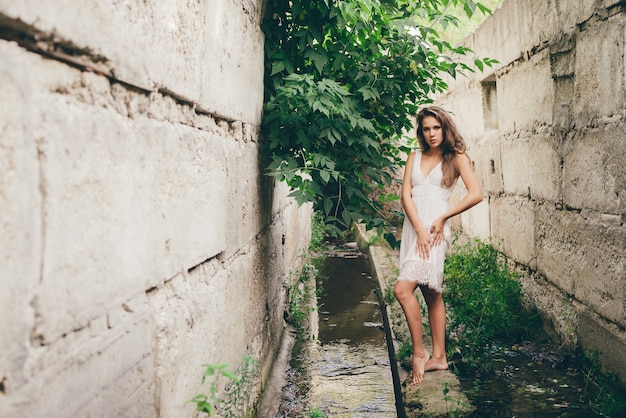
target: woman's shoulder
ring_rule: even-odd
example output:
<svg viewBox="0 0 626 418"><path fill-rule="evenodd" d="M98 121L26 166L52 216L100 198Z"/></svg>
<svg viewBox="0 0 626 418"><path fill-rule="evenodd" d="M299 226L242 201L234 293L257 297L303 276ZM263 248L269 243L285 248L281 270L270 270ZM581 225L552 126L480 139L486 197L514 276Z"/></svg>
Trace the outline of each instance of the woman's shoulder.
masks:
<svg viewBox="0 0 626 418"><path fill-rule="evenodd" d="M465 152L459 153L461 152L456 152L454 156L455 161L458 163L471 163L471 160L468 154Z"/></svg>
<svg viewBox="0 0 626 418"><path fill-rule="evenodd" d="M422 152L418 149L412 149L407 155L407 160L414 158L415 158L416 155L420 155L418 154Z"/></svg>

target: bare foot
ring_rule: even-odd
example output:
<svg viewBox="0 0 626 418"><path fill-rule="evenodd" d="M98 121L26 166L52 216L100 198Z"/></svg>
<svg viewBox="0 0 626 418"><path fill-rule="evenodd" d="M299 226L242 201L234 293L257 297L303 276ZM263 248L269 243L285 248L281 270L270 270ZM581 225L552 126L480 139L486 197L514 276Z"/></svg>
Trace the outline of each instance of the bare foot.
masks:
<svg viewBox="0 0 626 418"><path fill-rule="evenodd" d="M426 362L424 370L425 372L443 370L447 370L448 368L448 364L446 356L439 358L431 358Z"/></svg>
<svg viewBox="0 0 626 418"><path fill-rule="evenodd" d="M413 365L412 374L412 379L411 386L420 383L423 379L425 368L425 366L428 361L430 357L428 353L425 352L420 354L414 353L412 357L412 367Z"/></svg>

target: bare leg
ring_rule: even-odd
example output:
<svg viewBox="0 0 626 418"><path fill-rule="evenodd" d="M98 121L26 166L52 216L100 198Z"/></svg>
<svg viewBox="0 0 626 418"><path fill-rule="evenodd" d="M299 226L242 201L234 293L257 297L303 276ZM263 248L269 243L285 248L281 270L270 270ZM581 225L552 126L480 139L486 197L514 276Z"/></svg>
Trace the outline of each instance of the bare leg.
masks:
<svg viewBox="0 0 626 418"><path fill-rule="evenodd" d="M448 365L445 346L446 314L445 305L443 301L442 294L435 291L425 286L420 286L423 295L428 308L429 321L431 330L433 351L432 356L425 365L425 371L444 370L448 369Z"/></svg>
<svg viewBox="0 0 626 418"><path fill-rule="evenodd" d="M420 383L423 379L426 364L429 358L429 354L425 350L422 337L422 318L419 304L415 296L414 292L418 284L407 281L398 281L395 286L394 291L396 297L402 306L408 325L411 335L413 348L412 363L412 380L411 384L415 384Z"/></svg>

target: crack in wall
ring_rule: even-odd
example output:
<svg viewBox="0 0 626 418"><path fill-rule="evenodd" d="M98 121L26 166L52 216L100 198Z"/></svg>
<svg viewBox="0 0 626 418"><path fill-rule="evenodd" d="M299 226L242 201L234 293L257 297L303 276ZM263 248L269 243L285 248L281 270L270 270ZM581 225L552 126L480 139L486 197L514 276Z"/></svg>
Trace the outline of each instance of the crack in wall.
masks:
<svg viewBox="0 0 626 418"><path fill-rule="evenodd" d="M237 123L241 124L242 122L223 114L206 109L196 102L164 86L156 85L153 91L116 77L114 65L108 58L93 51L89 48L80 46L70 40L62 38L55 34L45 32L18 19L12 18L0 12L0 39L16 42L19 46L31 52L53 60L58 61L84 72L90 72L107 78L111 84L118 84L127 89L149 96L154 93L173 99L177 104L190 108L195 114L213 117L217 123L227 123L231 131L237 131Z"/></svg>

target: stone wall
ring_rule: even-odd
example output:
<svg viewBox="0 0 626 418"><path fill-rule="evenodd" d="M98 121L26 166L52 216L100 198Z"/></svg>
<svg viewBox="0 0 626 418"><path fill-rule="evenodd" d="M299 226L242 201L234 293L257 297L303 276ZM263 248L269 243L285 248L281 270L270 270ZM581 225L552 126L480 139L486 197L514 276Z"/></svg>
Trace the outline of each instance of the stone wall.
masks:
<svg viewBox="0 0 626 418"><path fill-rule="evenodd" d="M597 351L606 370L616 373L626 382L626 276L625 271L626 215L626 80L625 61L626 39L626 2L615 0L587 0L576 2L565 0L507 0L465 43L479 55L498 59L501 63L493 70L450 82L451 91L437 101L452 112L469 142L469 151L488 200L462 216L463 228L472 235L495 240L509 257L529 272L524 284L526 291L539 306L551 327L565 343Z"/></svg>
<svg viewBox="0 0 626 418"><path fill-rule="evenodd" d="M258 143L263 93L263 34L259 29L263 0L234 0L143 2L124 0L114 2L82 1L0 0L0 317L0 417L192 416L194 406L186 401L209 388L200 384L204 363L228 363L233 370L247 354L260 361L261 371L251 387L253 400L259 392L283 333L284 285L301 263L300 252L310 237L311 208L298 206L286 197L288 190L263 175Z"/></svg>

